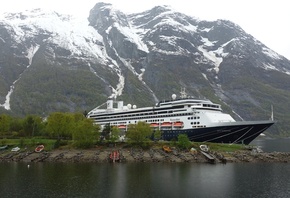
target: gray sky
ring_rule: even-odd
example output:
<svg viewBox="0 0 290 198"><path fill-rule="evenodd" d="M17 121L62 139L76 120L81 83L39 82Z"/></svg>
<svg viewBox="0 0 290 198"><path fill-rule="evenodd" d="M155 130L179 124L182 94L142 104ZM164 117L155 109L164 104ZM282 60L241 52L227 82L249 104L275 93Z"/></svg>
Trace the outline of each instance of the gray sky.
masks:
<svg viewBox="0 0 290 198"><path fill-rule="evenodd" d="M118 9L119 9L125 13L132 13L144 11L152 8L158 5L169 5L175 10L198 18L206 20L227 19L239 25L248 33L252 35L257 39L273 50L289 59L290 61L290 10L290 3L286 0L245 0L241 1L227 0L142 0L104 0L101 2L108 2L113 4ZM16 12L38 8L42 8L54 10L60 13L88 17L90 9L100 0L57 0L7 0L4 5L2 2L0 9L0 15L4 12Z"/></svg>

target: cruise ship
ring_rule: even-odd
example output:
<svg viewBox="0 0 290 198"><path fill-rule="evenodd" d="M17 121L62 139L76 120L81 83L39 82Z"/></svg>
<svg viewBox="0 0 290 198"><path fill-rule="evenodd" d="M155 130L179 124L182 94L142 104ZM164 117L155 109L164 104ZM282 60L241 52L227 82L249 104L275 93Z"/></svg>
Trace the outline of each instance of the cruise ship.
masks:
<svg viewBox="0 0 290 198"><path fill-rule="evenodd" d="M183 92L178 100L174 93L171 100L163 101L158 102L154 107L148 107L138 108L133 104L123 105L123 101L114 101L113 99L109 99L106 103L108 108L105 109L95 108L88 113L87 117L93 119L95 123L103 127L107 124L118 127L121 130L126 131L129 124L135 124L140 121L148 123L152 129L153 132L159 130L161 131L161 139L166 141L177 140L179 134L186 134L191 141L198 142L212 142L219 143L242 144L248 144L267 129L274 123L273 119L262 121L236 121L228 114L222 112L221 105L212 103L210 100L187 97Z"/></svg>

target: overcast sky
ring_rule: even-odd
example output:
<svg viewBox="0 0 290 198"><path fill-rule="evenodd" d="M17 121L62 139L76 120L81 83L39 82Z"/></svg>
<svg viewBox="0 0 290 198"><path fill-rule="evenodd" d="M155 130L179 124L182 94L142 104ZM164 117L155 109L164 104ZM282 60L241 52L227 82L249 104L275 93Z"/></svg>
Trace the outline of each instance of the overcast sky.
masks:
<svg viewBox="0 0 290 198"><path fill-rule="evenodd" d="M237 24L247 32L273 50L289 59L290 61L290 2L286 0L201 0L120 0L104 0L101 2L108 2L113 4L118 9L125 13L130 13L141 12L152 8L158 5L169 5L175 10L198 18L206 20L227 19ZM38 8L44 8L56 11L60 13L76 15L84 17L88 16L90 10L99 0L44 0L8 0L1 4L0 9L0 15L4 12L16 12Z"/></svg>

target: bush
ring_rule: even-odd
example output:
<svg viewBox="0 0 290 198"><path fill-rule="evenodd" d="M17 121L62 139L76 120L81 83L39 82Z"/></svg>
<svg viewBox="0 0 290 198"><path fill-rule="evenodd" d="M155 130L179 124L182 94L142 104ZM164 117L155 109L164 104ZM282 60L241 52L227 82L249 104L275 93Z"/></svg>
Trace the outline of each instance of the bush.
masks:
<svg viewBox="0 0 290 198"><path fill-rule="evenodd" d="M69 144L69 141L67 140L57 139L52 146L54 149L58 148L62 146L65 146Z"/></svg>
<svg viewBox="0 0 290 198"><path fill-rule="evenodd" d="M178 146L182 149L188 149L192 144L187 135L185 134L182 134L178 135L178 143L177 141Z"/></svg>

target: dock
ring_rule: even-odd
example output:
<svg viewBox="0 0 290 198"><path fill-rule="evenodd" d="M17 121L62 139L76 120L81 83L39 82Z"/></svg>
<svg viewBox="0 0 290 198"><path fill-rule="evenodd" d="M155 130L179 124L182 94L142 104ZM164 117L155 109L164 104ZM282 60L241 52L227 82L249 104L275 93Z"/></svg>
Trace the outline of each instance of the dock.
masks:
<svg viewBox="0 0 290 198"><path fill-rule="evenodd" d="M210 154L206 152L202 151L200 151L206 158L210 164L211 163L214 164L216 162L215 157L214 157Z"/></svg>

